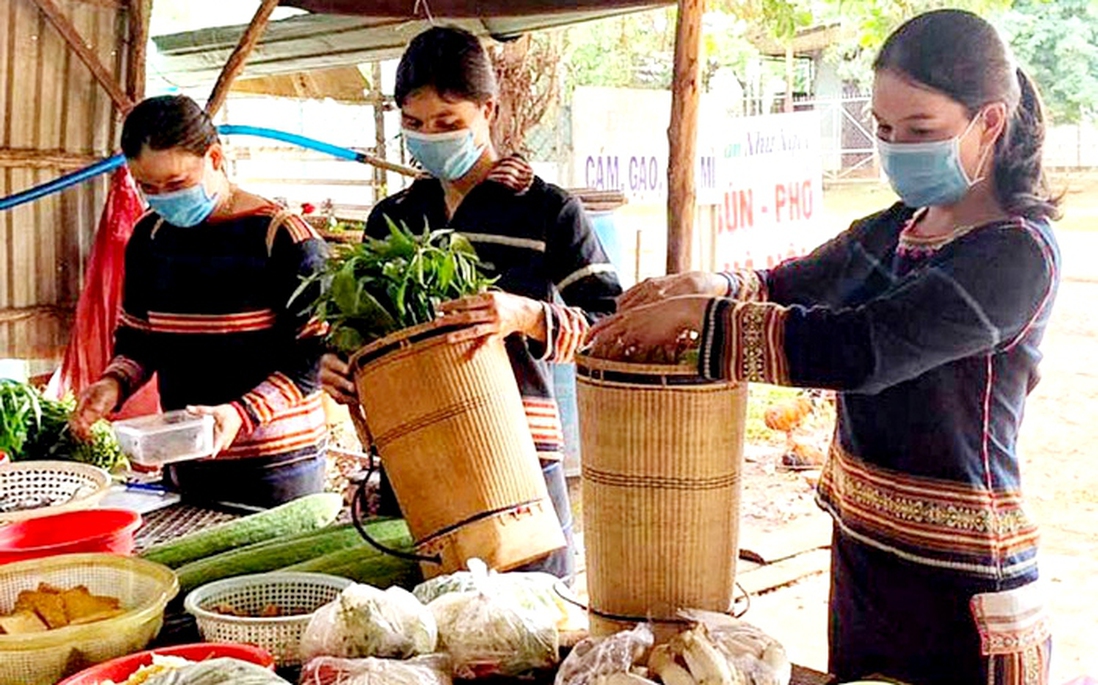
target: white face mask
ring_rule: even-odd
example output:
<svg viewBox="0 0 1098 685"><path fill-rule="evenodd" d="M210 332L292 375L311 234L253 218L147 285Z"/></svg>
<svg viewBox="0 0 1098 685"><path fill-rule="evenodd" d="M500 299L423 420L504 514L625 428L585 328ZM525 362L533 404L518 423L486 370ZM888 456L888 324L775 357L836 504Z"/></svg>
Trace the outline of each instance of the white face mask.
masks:
<svg viewBox="0 0 1098 685"><path fill-rule="evenodd" d="M921 143L892 143L878 139L877 144L882 166L888 176L893 189L905 204L912 207L938 206L954 204L962 199L972 186L982 181L983 177L971 179L961 163L961 143L973 129L977 121L984 116L981 111L971 121L963 133L950 139ZM977 168L982 168L991 147L981 155Z"/></svg>

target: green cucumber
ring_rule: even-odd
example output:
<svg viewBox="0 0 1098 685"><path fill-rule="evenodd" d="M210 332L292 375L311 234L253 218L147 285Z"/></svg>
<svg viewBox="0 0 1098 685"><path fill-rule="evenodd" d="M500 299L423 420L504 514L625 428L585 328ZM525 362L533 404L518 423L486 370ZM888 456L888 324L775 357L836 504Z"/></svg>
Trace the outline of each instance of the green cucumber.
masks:
<svg viewBox="0 0 1098 685"><path fill-rule="evenodd" d="M176 569L181 592L185 593L204 584L225 578L276 570L334 552L364 547L366 544L352 524L344 524L286 538L259 543L228 551L189 563ZM369 523L366 527L371 536L387 543L400 544L409 539L409 533L404 520L397 519Z"/></svg>
<svg viewBox="0 0 1098 685"><path fill-rule="evenodd" d="M383 589L396 585L410 590L424 580L418 563L383 553L364 543L359 547L340 550L280 569L284 571L309 572L322 573L347 578L356 582L368 584ZM413 551L412 540L408 535L400 539L377 540L388 546L405 551Z"/></svg>
<svg viewBox="0 0 1098 685"><path fill-rule="evenodd" d="M343 503L342 497L334 493L320 493L305 496L263 512L243 517L151 547L141 555L145 559L176 568L193 561L205 558L230 549L316 530L332 523L340 513Z"/></svg>

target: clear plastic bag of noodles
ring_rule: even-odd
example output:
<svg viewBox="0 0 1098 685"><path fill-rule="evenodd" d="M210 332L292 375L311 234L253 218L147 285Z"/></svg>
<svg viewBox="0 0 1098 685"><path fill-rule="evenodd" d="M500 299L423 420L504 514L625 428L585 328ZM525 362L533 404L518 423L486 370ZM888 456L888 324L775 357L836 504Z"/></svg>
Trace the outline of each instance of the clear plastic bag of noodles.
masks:
<svg viewBox="0 0 1098 685"><path fill-rule="evenodd" d="M349 659L334 657L318 657L309 661L303 669L299 681L300 685L453 685L449 673L449 661L444 655L434 654L403 661L370 657L362 659Z"/></svg>

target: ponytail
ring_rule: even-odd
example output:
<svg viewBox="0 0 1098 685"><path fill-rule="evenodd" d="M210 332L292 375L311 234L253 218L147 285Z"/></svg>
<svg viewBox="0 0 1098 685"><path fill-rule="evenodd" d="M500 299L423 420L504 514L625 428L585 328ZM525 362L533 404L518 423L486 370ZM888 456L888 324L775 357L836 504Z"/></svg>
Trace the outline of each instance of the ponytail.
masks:
<svg viewBox="0 0 1098 685"><path fill-rule="evenodd" d="M1058 206L1061 198L1052 196L1044 173L1042 157L1045 134L1045 117L1040 96L1033 82L1022 69L1018 67L1016 74L1020 90L1019 104L996 145L994 155L994 189L997 199L1008 212L1031 219L1058 219L1061 213Z"/></svg>

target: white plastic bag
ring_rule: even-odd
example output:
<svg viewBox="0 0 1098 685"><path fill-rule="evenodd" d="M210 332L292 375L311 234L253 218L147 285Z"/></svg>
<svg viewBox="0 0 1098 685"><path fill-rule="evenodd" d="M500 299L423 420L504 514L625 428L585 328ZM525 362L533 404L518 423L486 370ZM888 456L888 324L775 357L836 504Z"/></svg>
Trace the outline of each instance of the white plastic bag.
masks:
<svg viewBox="0 0 1098 685"><path fill-rule="evenodd" d="M558 577L540 572L512 572L500 573L488 571L489 581L496 592L508 594L520 606L534 612L545 612L557 616L557 626L560 631L582 629L586 627L586 615L569 603L561 594L569 592ZM460 571L455 573L427 580L414 588L413 593L423 604L429 604L445 594L474 591L478 588L471 571Z"/></svg>
<svg viewBox="0 0 1098 685"><path fill-rule="evenodd" d="M430 611L408 592L398 587L392 587L384 591L365 584L354 584L344 589L336 600L320 608L311 619L302 639L301 650L305 660L320 656L351 658L377 657L402 659L431 653L436 649L438 633L434 619Z"/></svg>
<svg viewBox="0 0 1098 685"><path fill-rule="evenodd" d="M704 626L710 639L727 660L743 674L750 685L789 685L792 674L792 666L782 645L756 626L724 614L699 610L684 610L679 612L679 616Z"/></svg>
<svg viewBox="0 0 1098 685"><path fill-rule="evenodd" d="M407 661L400 661L370 657L363 659L348 659L332 657L318 657L308 662L301 673L300 685L453 685L449 673L449 663L445 656L436 654L412 659Z"/></svg>
<svg viewBox="0 0 1098 685"><path fill-rule="evenodd" d="M560 666L554 685L595 685L600 678L620 674L627 674L653 645L654 636L649 626L641 625L631 630L624 631L608 637L589 637L579 642Z"/></svg>
<svg viewBox="0 0 1098 685"><path fill-rule="evenodd" d="M559 659L559 634L556 626L559 616L556 612L530 609L521 605L505 585L501 587L497 576L489 576L484 563L474 559L469 562L474 589L443 594L430 603L429 608L438 626L439 648L451 657L454 676L461 678L473 678L491 675L515 676L533 670L553 667Z"/></svg>

